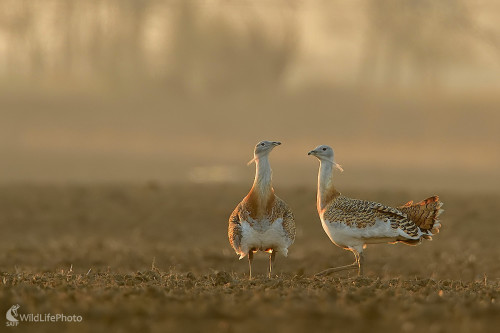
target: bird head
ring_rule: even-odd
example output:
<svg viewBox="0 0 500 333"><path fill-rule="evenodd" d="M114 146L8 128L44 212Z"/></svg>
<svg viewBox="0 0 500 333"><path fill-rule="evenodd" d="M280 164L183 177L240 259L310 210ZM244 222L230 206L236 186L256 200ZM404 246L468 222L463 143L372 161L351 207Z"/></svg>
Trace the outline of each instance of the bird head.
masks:
<svg viewBox="0 0 500 333"><path fill-rule="evenodd" d="M332 148L330 146L326 145L321 145L308 152L308 156L309 155L315 156L321 162L328 162L333 164L333 166L341 171L343 171L342 167L337 163L334 160L334 152Z"/></svg>
<svg viewBox="0 0 500 333"><path fill-rule="evenodd" d="M255 146L254 153L254 158L247 164L250 164L261 157L266 155L270 153L275 147L281 145L281 142L275 141L271 141L263 140L265 141L261 141Z"/></svg>

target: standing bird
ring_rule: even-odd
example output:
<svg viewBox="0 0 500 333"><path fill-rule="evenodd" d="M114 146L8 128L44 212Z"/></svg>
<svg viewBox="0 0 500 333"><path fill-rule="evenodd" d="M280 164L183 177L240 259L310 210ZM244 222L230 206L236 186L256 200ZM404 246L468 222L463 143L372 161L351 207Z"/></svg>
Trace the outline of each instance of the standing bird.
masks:
<svg viewBox="0 0 500 333"><path fill-rule="evenodd" d="M363 265L364 259L363 250L367 244L403 242L408 245L418 245L422 239L432 239L432 235L437 234L441 225L438 218L442 211L442 203L436 195L415 204L411 201L402 206L395 208L385 206L379 203L349 198L342 195L336 189L333 183L333 172L334 168L344 171L334 160L334 151L330 146L321 145L308 153L319 159L320 165L318 177L317 209L324 230L332 242L340 247L353 252L356 261L350 265L328 269L316 275L324 275L348 269L358 269L358 275L363 275Z"/></svg>
<svg viewBox="0 0 500 333"><path fill-rule="evenodd" d="M272 185L272 172L269 161L269 153L282 143L274 141L261 141L255 146L254 157L249 163L256 162L256 172L254 182L250 191L237 206L229 218L228 236L231 245L242 260L248 254L250 276L251 280L253 254L258 251L264 251L270 254L269 271L270 278L274 262L276 253L279 252L287 256L289 246L295 241L295 224L293 214L285 202L275 195Z"/></svg>

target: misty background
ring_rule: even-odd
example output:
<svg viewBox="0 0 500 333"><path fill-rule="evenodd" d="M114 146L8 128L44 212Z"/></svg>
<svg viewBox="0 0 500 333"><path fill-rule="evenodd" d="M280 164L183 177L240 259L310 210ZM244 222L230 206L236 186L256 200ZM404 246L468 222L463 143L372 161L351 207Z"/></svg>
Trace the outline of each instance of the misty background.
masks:
<svg viewBox="0 0 500 333"><path fill-rule="evenodd" d="M271 154L275 185L315 186L318 163L306 153L321 143L331 145L346 172L337 175L338 188L409 188L436 192L441 189L468 191L498 191L500 180L500 2L492 0L378 0L328 1L294 0L109 0L99 1L77 0L0 0L0 183L150 183L252 183L254 168L246 165L258 140L279 140L284 143Z"/></svg>

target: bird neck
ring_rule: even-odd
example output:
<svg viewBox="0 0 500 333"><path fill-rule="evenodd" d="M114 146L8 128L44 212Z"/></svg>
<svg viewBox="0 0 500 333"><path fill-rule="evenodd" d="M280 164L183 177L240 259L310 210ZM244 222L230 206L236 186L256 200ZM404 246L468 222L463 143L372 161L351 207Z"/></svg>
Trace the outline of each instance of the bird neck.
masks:
<svg viewBox="0 0 500 333"><path fill-rule="evenodd" d="M254 182L252 188L252 190L256 191L262 199L266 199L274 191L272 187L272 170L270 164L269 159L267 155L260 157L255 160L256 166L256 170Z"/></svg>
<svg viewBox="0 0 500 333"><path fill-rule="evenodd" d="M256 165L256 172L254 182L249 194L248 195L248 200L250 204L253 208L255 214L260 215L268 210L273 201L274 197L274 190L272 186L272 172L269 161L268 156L258 157L255 161Z"/></svg>
<svg viewBox="0 0 500 333"><path fill-rule="evenodd" d="M318 176L317 206L318 213L322 213L326 206L334 199L340 195L340 192L337 191L333 183L333 164L328 161L320 161L320 164Z"/></svg>

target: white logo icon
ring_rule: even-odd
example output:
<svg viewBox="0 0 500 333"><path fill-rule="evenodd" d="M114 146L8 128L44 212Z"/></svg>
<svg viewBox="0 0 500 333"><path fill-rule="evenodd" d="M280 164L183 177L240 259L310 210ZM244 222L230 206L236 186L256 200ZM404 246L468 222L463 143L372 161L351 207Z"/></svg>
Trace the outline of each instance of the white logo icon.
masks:
<svg viewBox="0 0 500 333"><path fill-rule="evenodd" d="M6 319L8 320L7 325L8 326L17 326L19 321L17 318L18 317L18 313L17 311L20 307L19 303L15 305L13 305L6 313Z"/></svg>

